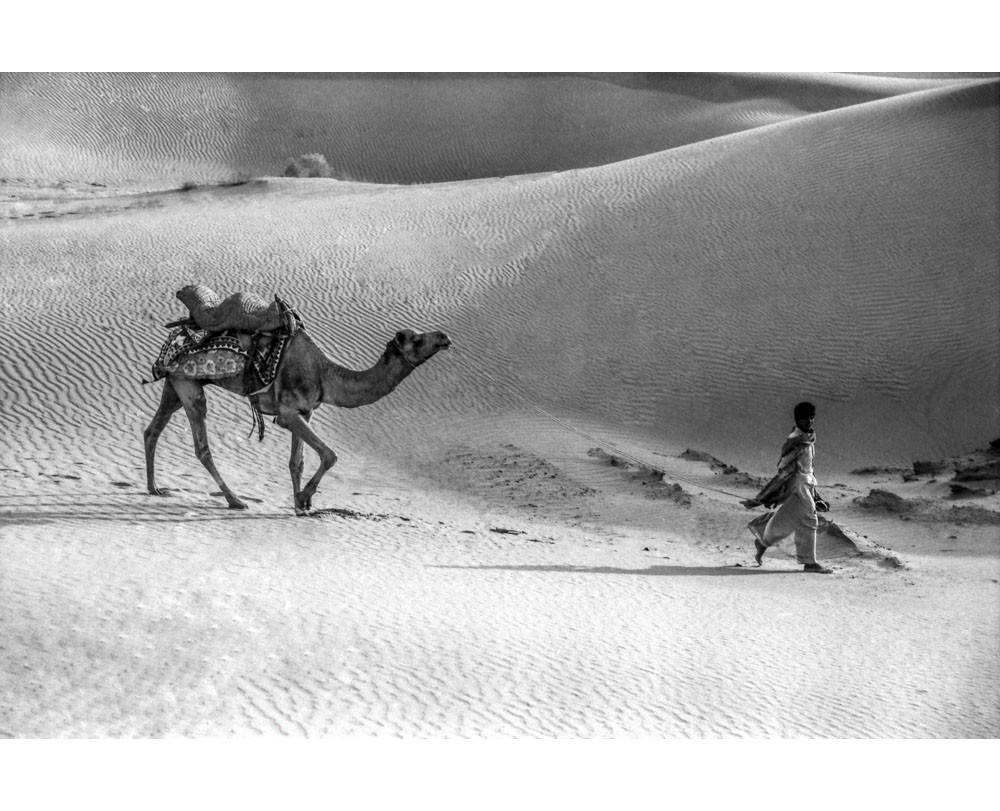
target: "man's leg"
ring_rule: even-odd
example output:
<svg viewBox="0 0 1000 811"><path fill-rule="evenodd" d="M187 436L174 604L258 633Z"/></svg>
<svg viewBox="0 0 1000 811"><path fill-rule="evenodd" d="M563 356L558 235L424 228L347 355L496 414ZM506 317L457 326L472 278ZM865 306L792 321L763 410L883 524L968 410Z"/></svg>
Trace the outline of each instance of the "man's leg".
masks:
<svg viewBox="0 0 1000 811"><path fill-rule="evenodd" d="M796 528L794 535L795 537L796 555L797 561L801 564L809 566L817 563L815 554L817 530L815 526L804 525Z"/></svg>
<svg viewBox="0 0 1000 811"><path fill-rule="evenodd" d="M820 565L816 559L816 549L818 522L818 517L810 488L803 488L804 492L796 497L798 517L798 525L795 531L795 540L797 561L803 565L805 572L827 574L832 571Z"/></svg>
<svg viewBox="0 0 1000 811"><path fill-rule="evenodd" d="M755 561L758 566L762 566L762 558L768 548L763 544L763 539L766 528L773 514L771 513L766 513L752 520L747 526L754 538L755 550Z"/></svg>
<svg viewBox="0 0 1000 811"><path fill-rule="evenodd" d="M796 519L795 512L789 503L792 498L782 503L775 512L759 517L748 525L755 538L755 561L759 567L762 563L762 559L768 548L779 543L793 533L796 527Z"/></svg>

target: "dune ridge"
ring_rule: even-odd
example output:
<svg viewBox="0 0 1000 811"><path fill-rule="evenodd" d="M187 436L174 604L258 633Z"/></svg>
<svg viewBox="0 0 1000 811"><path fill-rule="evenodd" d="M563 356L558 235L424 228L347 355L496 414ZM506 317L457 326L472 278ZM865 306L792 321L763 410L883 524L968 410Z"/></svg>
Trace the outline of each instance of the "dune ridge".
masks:
<svg viewBox="0 0 1000 811"><path fill-rule="evenodd" d="M383 183L435 182L596 166L814 113L945 84L956 80L808 74L492 75L425 77L408 75L112 74L8 74L0 80L5 103L0 119L0 177L50 180L57 178L157 188L185 182L215 183L241 177L282 174L290 159L306 153L322 152L340 174L359 180ZM392 125L399 119L407 121L405 129Z"/></svg>

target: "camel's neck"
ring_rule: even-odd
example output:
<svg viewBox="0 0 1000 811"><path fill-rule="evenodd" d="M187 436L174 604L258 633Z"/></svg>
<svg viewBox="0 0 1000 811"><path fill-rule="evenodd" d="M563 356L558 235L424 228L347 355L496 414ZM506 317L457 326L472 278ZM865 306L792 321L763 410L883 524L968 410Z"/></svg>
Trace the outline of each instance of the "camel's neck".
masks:
<svg viewBox="0 0 1000 811"><path fill-rule="evenodd" d="M387 350L373 367L363 371L353 371L327 360L322 371L322 401L336 406L350 408L362 406L376 402L390 393L416 368L395 351Z"/></svg>

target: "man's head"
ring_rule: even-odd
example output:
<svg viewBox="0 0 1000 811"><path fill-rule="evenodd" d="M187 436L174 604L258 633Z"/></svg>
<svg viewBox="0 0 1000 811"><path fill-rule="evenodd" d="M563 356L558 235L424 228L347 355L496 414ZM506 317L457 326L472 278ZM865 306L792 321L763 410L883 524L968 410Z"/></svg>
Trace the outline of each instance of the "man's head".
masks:
<svg viewBox="0 0 1000 811"><path fill-rule="evenodd" d="M811 402L801 402L794 407L793 414L796 426L803 431L812 433L813 429L816 412L816 408Z"/></svg>

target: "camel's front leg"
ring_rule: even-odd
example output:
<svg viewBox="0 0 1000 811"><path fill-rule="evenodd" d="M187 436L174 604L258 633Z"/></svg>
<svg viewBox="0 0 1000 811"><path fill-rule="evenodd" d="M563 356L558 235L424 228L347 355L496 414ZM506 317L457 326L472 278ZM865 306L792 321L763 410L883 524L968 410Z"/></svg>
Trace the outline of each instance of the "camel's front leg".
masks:
<svg viewBox="0 0 1000 811"><path fill-rule="evenodd" d="M316 491L321 480L325 474L337 461L337 454L321 440L310 427L306 419L296 409L285 406L278 407L277 423L291 432L293 436L293 455L296 447L295 443L298 439L299 454L303 442L315 451L320 457L319 467L304 487L295 496L295 509L297 514L303 514L311 508L311 500ZM293 472L293 488L295 476Z"/></svg>
<svg viewBox="0 0 1000 811"><path fill-rule="evenodd" d="M296 505L298 504L301 487L301 477L304 469L303 454L303 439L292 432L291 451L289 466L291 477L294 497ZM302 414L303 420L308 424L312 411L307 411ZM311 509L308 503L303 509Z"/></svg>
<svg viewBox="0 0 1000 811"><path fill-rule="evenodd" d="M191 425L196 456L204 465L224 495L230 508L235 509L246 509L247 505L230 490L215 467L213 457L208 442L206 421L207 411L207 399L202 385L196 381L178 380L173 383Z"/></svg>
<svg viewBox="0 0 1000 811"><path fill-rule="evenodd" d="M162 389L160 404L156 413L144 432L144 444L148 492L153 495L162 496L165 492L156 487L155 480L155 455L158 438L176 411L181 408L181 402L170 380L165 378Z"/></svg>

